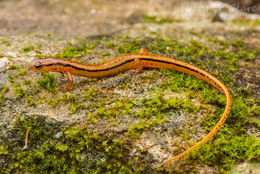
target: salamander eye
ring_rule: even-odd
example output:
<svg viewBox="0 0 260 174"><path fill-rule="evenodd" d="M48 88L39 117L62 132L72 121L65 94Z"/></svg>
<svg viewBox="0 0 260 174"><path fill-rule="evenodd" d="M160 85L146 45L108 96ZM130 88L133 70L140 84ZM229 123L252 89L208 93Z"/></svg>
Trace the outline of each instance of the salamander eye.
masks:
<svg viewBox="0 0 260 174"><path fill-rule="evenodd" d="M36 68L40 68L42 64L41 62L36 62L35 65Z"/></svg>

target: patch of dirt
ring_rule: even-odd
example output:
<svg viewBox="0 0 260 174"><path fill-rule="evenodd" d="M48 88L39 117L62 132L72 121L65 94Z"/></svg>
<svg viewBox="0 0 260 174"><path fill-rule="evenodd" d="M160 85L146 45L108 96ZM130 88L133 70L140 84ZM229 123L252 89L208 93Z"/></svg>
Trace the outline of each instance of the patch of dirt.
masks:
<svg viewBox="0 0 260 174"><path fill-rule="evenodd" d="M148 5L148 7L154 9L161 4L147 1L140 1L136 0L132 1L117 0L113 1L100 0L96 1L92 0L88 1L82 0L69 1L63 0L11 0L9 1L0 1L0 35L10 35L26 33L42 34L53 33L59 36L67 37L70 36L87 36L109 34L128 28L132 23L146 12L146 11L143 7Z"/></svg>

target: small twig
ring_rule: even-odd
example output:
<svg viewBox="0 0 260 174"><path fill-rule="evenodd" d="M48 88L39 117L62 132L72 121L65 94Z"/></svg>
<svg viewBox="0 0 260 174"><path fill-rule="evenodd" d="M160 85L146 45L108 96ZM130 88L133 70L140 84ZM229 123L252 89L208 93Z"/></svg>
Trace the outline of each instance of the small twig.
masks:
<svg viewBox="0 0 260 174"><path fill-rule="evenodd" d="M29 129L27 129L26 134L25 143L25 147L24 145L23 149L27 149L28 147L28 139Z"/></svg>

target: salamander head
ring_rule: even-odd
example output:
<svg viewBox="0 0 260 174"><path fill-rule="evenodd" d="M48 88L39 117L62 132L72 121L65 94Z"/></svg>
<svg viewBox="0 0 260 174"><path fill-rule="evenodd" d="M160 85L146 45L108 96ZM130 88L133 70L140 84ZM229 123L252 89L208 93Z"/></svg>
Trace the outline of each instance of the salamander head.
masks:
<svg viewBox="0 0 260 174"><path fill-rule="evenodd" d="M50 58L46 58L48 59L43 59L35 60L31 62L29 68L34 71L55 71L56 67L55 69L55 64L57 64L58 60L56 59Z"/></svg>

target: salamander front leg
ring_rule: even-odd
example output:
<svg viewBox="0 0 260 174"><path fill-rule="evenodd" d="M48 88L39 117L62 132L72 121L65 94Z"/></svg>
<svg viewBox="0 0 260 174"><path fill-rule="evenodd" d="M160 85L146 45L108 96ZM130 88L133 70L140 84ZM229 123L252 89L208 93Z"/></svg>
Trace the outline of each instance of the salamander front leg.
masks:
<svg viewBox="0 0 260 174"><path fill-rule="evenodd" d="M72 76L70 72L67 72L65 73L68 78L69 82L67 85L65 91L64 89L64 93L68 91L72 86L74 82L73 76Z"/></svg>
<svg viewBox="0 0 260 174"><path fill-rule="evenodd" d="M148 49L143 47L142 49L141 47L140 53L145 54L150 54L149 50Z"/></svg>

